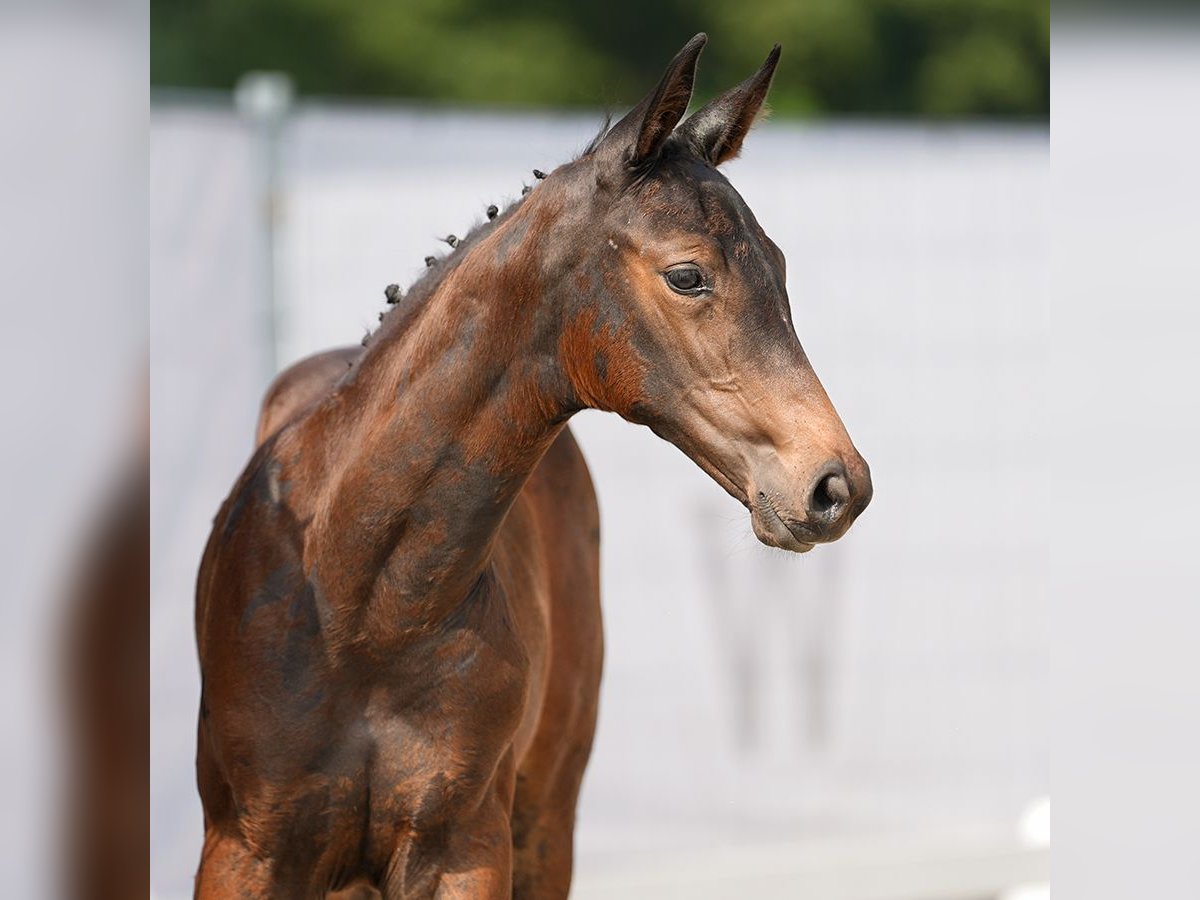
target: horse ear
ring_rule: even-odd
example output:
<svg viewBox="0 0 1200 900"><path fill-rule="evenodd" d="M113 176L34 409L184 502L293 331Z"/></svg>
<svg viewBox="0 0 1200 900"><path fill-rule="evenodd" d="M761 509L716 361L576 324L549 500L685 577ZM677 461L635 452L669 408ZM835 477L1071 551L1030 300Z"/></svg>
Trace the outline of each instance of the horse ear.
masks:
<svg viewBox="0 0 1200 900"><path fill-rule="evenodd" d="M719 165L737 156L740 151L743 141L764 103L780 54L780 46L776 44L758 71L740 84L715 98L694 114L678 128L677 135L691 145L695 152L715 166Z"/></svg>
<svg viewBox="0 0 1200 900"><path fill-rule="evenodd" d="M656 156L686 111L691 98L698 58L707 40L706 34L698 33L673 58L656 88L650 93L609 131L600 144L600 148L620 152L628 165L637 166Z"/></svg>

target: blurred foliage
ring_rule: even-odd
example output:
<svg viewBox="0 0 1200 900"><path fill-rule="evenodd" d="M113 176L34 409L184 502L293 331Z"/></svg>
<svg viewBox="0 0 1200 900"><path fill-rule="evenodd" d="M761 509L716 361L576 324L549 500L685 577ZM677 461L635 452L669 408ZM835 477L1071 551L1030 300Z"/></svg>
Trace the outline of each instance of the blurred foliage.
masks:
<svg viewBox="0 0 1200 900"><path fill-rule="evenodd" d="M1047 118L1049 105L1049 4L1043 0L745 0L614 0L601 4L555 0L512 0L504 4L483 0L152 0L151 79L156 86L230 88L247 69L278 69L291 73L302 93L353 96L403 97L468 104L544 106L628 106L652 85L673 53L696 31L706 30L712 38L702 61L698 93L702 98L739 81L755 69L774 42L782 43L785 52L772 92L772 107L781 114L852 114L949 118L971 116Z"/></svg>

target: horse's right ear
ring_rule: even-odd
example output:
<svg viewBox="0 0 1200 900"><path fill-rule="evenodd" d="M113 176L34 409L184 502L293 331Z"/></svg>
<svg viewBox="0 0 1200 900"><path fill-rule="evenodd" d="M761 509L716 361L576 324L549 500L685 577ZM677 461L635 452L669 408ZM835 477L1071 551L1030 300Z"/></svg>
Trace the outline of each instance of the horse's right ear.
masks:
<svg viewBox="0 0 1200 900"><path fill-rule="evenodd" d="M618 156L627 166L636 167L656 157L686 111L692 95L698 58L707 40L706 34L698 33L673 58L658 85L605 135L597 147L598 152Z"/></svg>
<svg viewBox="0 0 1200 900"><path fill-rule="evenodd" d="M678 137L689 144L700 156L716 166L737 156L745 137L763 106L780 56L780 46L776 44L758 71L734 88L715 98L689 118L678 128Z"/></svg>

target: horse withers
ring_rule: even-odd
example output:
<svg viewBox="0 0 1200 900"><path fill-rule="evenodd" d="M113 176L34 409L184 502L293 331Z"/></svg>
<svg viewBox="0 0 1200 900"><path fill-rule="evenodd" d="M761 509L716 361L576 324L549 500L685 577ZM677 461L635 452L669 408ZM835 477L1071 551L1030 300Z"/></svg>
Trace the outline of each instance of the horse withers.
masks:
<svg viewBox="0 0 1200 900"><path fill-rule="evenodd" d="M215 520L198 579L196 623L203 681L197 764L207 832L195 890L199 897L321 897L340 891L399 898L563 898L570 888L575 805L595 726L602 648L598 579L599 518L589 473L566 423L582 407L613 411L675 444L749 511L754 532L765 544L800 552L842 536L871 498L871 478L800 346L791 319L782 254L717 167L736 155L764 101L779 55L776 47L758 72L684 120L704 35L697 35L672 60L659 84L631 112L515 204L459 241L405 295L389 290L390 310L362 349L338 350L307 360L280 376L264 404L259 446Z"/></svg>

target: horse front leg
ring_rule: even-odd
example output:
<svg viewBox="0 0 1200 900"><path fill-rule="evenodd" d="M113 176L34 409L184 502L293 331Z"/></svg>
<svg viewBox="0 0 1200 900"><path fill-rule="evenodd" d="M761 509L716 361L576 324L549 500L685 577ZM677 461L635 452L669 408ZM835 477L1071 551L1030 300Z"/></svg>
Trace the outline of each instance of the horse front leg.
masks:
<svg viewBox="0 0 1200 900"><path fill-rule="evenodd" d="M515 775L510 753L506 757L483 798L474 809L453 811L436 827L424 832L420 830L397 842L381 884L381 894L389 900L508 900L512 897L513 857L511 818L513 787Z"/></svg>
<svg viewBox="0 0 1200 900"><path fill-rule="evenodd" d="M283 895L273 876L270 865L256 856L251 849L236 835L210 827L207 831L200 866L195 879L194 896L197 900L228 900L232 898L271 898Z"/></svg>

